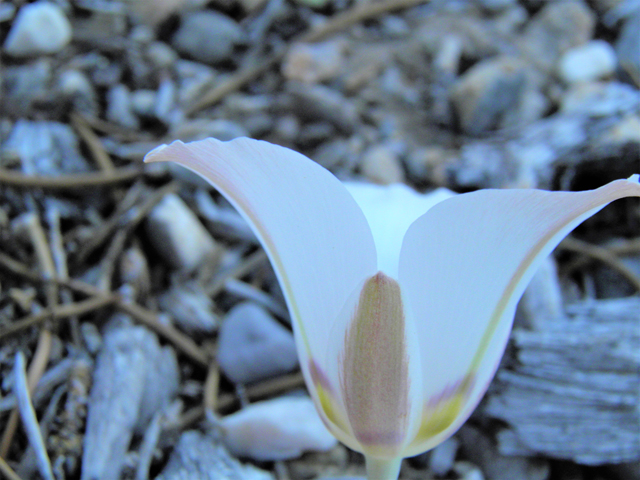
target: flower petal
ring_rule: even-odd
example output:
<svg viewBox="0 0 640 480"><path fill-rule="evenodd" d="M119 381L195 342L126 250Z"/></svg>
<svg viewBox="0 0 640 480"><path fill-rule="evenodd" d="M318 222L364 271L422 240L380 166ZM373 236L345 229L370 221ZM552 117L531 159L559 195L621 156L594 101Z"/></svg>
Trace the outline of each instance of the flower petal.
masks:
<svg viewBox="0 0 640 480"><path fill-rule="evenodd" d="M536 190L486 190L457 196L435 206L410 227L403 242L399 268L400 283L407 297L407 307L415 317L420 340L426 404L420 430L407 455L418 453L434 446L458 428L476 406L494 374L509 336L516 304L539 264L572 229L612 201L626 196L640 196L639 177L635 176L627 180L618 180L596 190L581 192L548 192Z"/></svg>
<svg viewBox="0 0 640 480"><path fill-rule="evenodd" d="M145 161L174 161L201 175L222 193L242 214L259 238L269 257L278 277L292 317L300 361L306 381L317 405L321 404L312 375L312 365L324 358L331 325L356 287L376 272L376 253L371 232L362 211L340 182L329 172L304 156L288 149L260 141L242 138L227 142L208 139L187 144L177 141L154 150L147 155Z"/></svg>
<svg viewBox="0 0 640 480"><path fill-rule="evenodd" d="M446 188L440 188L426 194L422 194L403 184L380 185L367 183L345 182L344 185L363 211L373 234L378 257L378 269L393 278L398 279L398 264L403 238L410 225L433 206L441 201L456 194Z"/></svg>

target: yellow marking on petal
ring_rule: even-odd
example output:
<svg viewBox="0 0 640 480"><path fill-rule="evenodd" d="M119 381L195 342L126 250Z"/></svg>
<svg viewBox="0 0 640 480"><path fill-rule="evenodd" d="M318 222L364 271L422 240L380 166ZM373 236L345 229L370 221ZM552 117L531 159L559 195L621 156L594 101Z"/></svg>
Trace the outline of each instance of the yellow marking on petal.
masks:
<svg viewBox="0 0 640 480"><path fill-rule="evenodd" d="M434 409L425 409L420 427L412 444L424 442L442 432L451 426L464 406L467 396L462 393L457 393L451 398L439 405Z"/></svg>
<svg viewBox="0 0 640 480"><path fill-rule="evenodd" d="M345 420L339 411L337 402L333 395L320 384L315 384L317 396L323 411L328 419L339 428L346 433L349 431Z"/></svg>

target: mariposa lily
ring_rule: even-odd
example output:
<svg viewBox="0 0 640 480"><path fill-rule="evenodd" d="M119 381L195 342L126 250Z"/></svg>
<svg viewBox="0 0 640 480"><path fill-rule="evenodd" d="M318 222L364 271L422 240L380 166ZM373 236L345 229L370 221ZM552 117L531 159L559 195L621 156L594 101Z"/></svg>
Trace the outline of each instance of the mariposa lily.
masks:
<svg viewBox="0 0 640 480"><path fill-rule="evenodd" d="M174 161L201 175L223 194L251 225L271 260L291 314L301 367L310 393L326 426L342 443L364 454L369 480L396 480L402 458L427 451L454 433L477 406L495 372L509 335L517 303L538 265L573 228L615 199L640 195L638 176L612 182L596 190L580 192L551 192L536 190L485 190L454 196L423 212L400 215L393 236L384 233L395 225L376 225L375 236L362 210L341 182L328 171L299 153L269 143L242 138L227 142L208 139L187 144L177 141L149 152L145 161Z"/></svg>

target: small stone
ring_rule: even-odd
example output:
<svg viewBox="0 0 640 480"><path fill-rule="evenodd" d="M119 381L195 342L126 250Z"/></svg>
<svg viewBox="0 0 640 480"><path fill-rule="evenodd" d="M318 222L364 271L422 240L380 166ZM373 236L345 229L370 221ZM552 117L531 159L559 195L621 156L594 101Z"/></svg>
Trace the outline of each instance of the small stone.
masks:
<svg viewBox="0 0 640 480"><path fill-rule="evenodd" d="M83 322L80 326L80 331L84 342L87 349L92 355L96 355L100 350L102 346L102 338L98 329L94 323L87 322Z"/></svg>
<svg viewBox="0 0 640 480"><path fill-rule="evenodd" d="M226 316L220 328L219 341L217 356L220 366L225 375L234 382L243 383L253 382L291 371L298 366L298 358L295 343L292 334L269 315L265 310L252 303L242 303L233 308Z"/></svg>
<svg viewBox="0 0 640 480"><path fill-rule="evenodd" d="M72 40L72 28L62 9L58 5L45 1L39 1L23 6L19 11L14 21L4 44L4 49L7 54L16 57L23 57L56 53L60 51Z"/></svg>
<svg viewBox="0 0 640 480"><path fill-rule="evenodd" d="M274 480L272 475L251 465L243 465L230 455L224 447L216 443L212 438L197 431L187 431L181 435L172 453L166 466L156 480L185 480L189 479L208 480Z"/></svg>
<svg viewBox="0 0 640 480"><path fill-rule="evenodd" d="M358 122L358 112L356 106L339 92L326 86L318 84L308 85L299 82L289 81L286 86L288 91L293 98L293 108L296 114L302 118L311 121L325 121L329 122L338 129L347 134L352 133L354 127Z"/></svg>
<svg viewBox="0 0 640 480"><path fill-rule="evenodd" d="M454 462L459 446L459 442L453 437L451 437L434 448L429 458L429 470L438 476L444 476L453 468Z"/></svg>
<svg viewBox="0 0 640 480"><path fill-rule="evenodd" d="M527 26L521 38L521 45L524 50L534 57L537 62L549 68L553 67L560 56L569 49L586 43L593 37L596 21L595 13L581 0L572 0L557 2L548 2L531 20Z"/></svg>
<svg viewBox="0 0 640 480"><path fill-rule="evenodd" d="M585 115L591 117L605 117L628 113L636 109L640 102L640 92L630 85L613 81L607 82L594 82L574 85L563 97L560 106L560 110L564 113Z"/></svg>
<svg viewBox="0 0 640 480"><path fill-rule="evenodd" d="M433 182L438 185L445 185L447 182L446 166L453 161L454 153L439 146L430 146L424 147L411 151L407 157L406 162L407 169L410 175L420 180L428 180Z"/></svg>
<svg viewBox="0 0 640 480"><path fill-rule="evenodd" d="M240 457L246 457L260 461L286 460L299 457L303 452L311 450L326 451L334 447L338 442L328 431L319 417L312 400L307 397L281 397L275 399L254 403L231 415L222 418L220 422L224 432L224 440L231 453Z"/></svg>
<svg viewBox="0 0 640 480"><path fill-rule="evenodd" d="M241 27L230 18L220 13L211 11L198 11L184 15L179 28L173 38L172 44L179 52L203 63L215 63L230 58L235 45L241 42L243 35Z"/></svg>
<svg viewBox="0 0 640 480"><path fill-rule="evenodd" d="M486 480L480 469L476 466L469 462L463 461L455 462L454 469L460 480Z"/></svg>
<svg viewBox="0 0 640 480"><path fill-rule="evenodd" d="M182 122L176 128L171 131L171 135L184 141L192 141L212 137L222 141L227 141L235 138L248 136L247 130L241 125L233 121L224 119L196 119Z"/></svg>
<svg viewBox="0 0 640 480"><path fill-rule="evenodd" d="M532 278L524 293L522 298L519 303L516 317L518 322L522 324L526 328L531 330L544 331L547 322L556 321L564 316L564 304L562 295L562 291L555 261L552 257L547 257L540 266Z"/></svg>
<svg viewBox="0 0 640 480"><path fill-rule="evenodd" d="M58 79L58 87L63 96L69 99L77 111L84 113L90 116L96 116L98 109L97 97L93 86L87 75L79 70L70 69L61 73Z"/></svg>
<svg viewBox="0 0 640 480"><path fill-rule="evenodd" d="M150 239L159 253L172 267L189 271L196 269L203 263L215 259L218 252L218 247L214 240L195 215L177 194L168 194L156 205L147 218L146 227Z"/></svg>
<svg viewBox="0 0 640 480"><path fill-rule="evenodd" d="M374 182L380 184L385 185L404 182L405 176L398 157L392 150L383 145L377 145L366 150L362 157L360 168L365 177Z"/></svg>
<svg viewBox="0 0 640 480"><path fill-rule="evenodd" d="M156 100L156 91L147 89L133 91L130 98L132 111L137 115L145 117L149 117L153 116Z"/></svg>
<svg viewBox="0 0 640 480"><path fill-rule="evenodd" d="M451 92L451 100L458 116L460 125L465 132L472 135L478 135L496 128L504 117L520 100L525 90L526 84L526 75L523 64L518 59L511 57L497 57L479 63L467 71L454 85Z"/></svg>
<svg viewBox="0 0 640 480"><path fill-rule="evenodd" d="M616 53L610 44L601 40L594 40L581 46L570 49L565 52L560 59L558 67L558 71L561 78L567 83L587 82L607 77L614 73L617 63Z"/></svg>
<svg viewBox="0 0 640 480"><path fill-rule="evenodd" d="M107 108L106 115L109 120L122 126L133 129L138 129L140 126L138 118L133 114L131 95L129 90L124 84L117 84L108 91L107 96Z"/></svg>
<svg viewBox="0 0 640 480"><path fill-rule="evenodd" d="M480 5L487 10L494 12L499 12L513 6L517 4L517 0L477 0Z"/></svg>
<svg viewBox="0 0 640 480"><path fill-rule="evenodd" d="M181 329L193 334L205 334L214 332L218 326L218 322L216 317L213 312L213 304L211 300L202 289L196 284L188 284L173 287L158 298L158 303L160 308L171 315Z"/></svg>
<svg viewBox="0 0 640 480"><path fill-rule="evenodd" d="M638 88L640 85L640 10L626 20L623 26L619 37L615 46L616 51L621 67L631 78Z"/></svg>
<svg viewBox="0 0 640 480"><path fill-rule="evenodd" d="M35 104L44 99L50 94L50 85L53 74L53 68L50 59L46 58L41 58L33 62L24 65L10 66L2 65L3 92L4 96L2 103L3 113L10 112L13 117L28 117L32 116L32 111Z"/></svg>
<svg viewBox="0 0 640 480"><path fill-rule="evenodd" d="M618 145L629 143L633 143L640 144L640 115L636 114L629 114L623 118L604 133L601 139L602 143L611 143Z"/></svg>
<svg viewBox="0 0 640 480"><path fill-rule="evenodd" d="M292 80L296 80L308 83L316 83L335 78L339 72L342 65L344 46L342 41L338 40L332 40L323 42L310 44L306 43L296 43L289 49L283 63L282 71L285 78Z"/></svg>

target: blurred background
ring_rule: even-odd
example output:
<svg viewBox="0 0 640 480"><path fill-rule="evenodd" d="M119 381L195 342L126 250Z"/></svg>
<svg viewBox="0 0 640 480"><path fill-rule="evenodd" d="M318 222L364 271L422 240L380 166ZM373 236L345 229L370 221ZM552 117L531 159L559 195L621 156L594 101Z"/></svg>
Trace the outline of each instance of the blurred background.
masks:
<svg viewBox="0 0 640 480"><path fill-rule="evenodd" d="M0 1L0 473L9 479L328 479L364 475L362 458L328 437L309 403L286 403L305 396L287 311L272 269L251 230L223 198L199 178L172 164L141 164L150 149L176 139L256 137L301 151L342 179L387 184L403 182L424 193L442 186L461 193L481 188L589 189L640 172L640 1L636 0L78 0ZM640 480L640 204L635 199L618 201L582 225L557 250L534 279L519 306L514 332L498 375L479 409L458 433L433 451L403 462L402 479L575 480ZM254 426L262 439L287 438L289 450L257 447L241 433ZM243 416L229 416L263 399L274 399L265 410Z"/></svg>

